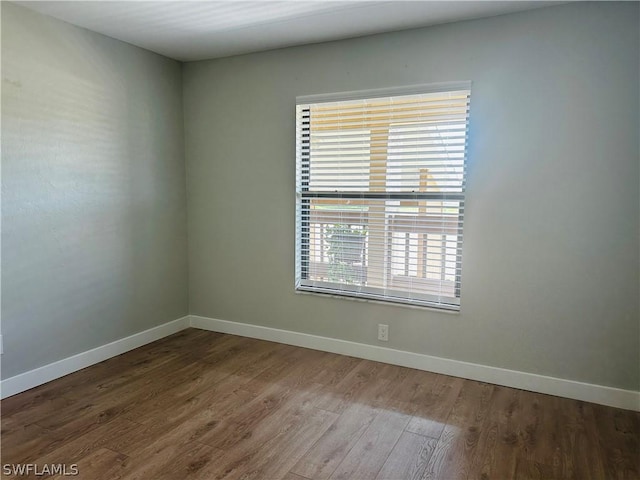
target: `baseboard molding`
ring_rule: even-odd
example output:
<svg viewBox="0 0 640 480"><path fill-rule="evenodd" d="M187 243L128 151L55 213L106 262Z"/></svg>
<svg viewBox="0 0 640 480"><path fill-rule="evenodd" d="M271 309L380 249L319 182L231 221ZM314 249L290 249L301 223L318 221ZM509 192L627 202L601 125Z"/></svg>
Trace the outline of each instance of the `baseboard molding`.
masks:
<svg viewBox="0 0 640 480"><path fill-rule="evenodd" d="M190 317L186 316L181 318L115 341L110 343L75 355L18 375L0 381L0 398L5 398L27 390L82 369L160 339L173 334L190 326Z"/></svg>
<svg viewBox="0 0 640 480"><path fill-rule="evenodd" d="M471 363L388 348L285 330L191 315L190 320L190 327L271 341L407 367L510 387L616 407L629 410L640 411L640 392L620 389L524 372Z"/></svg>
<svg viewBox="0 0 640 480"><path fill-rule="evenodd" d="M160 339L190 327L271 341L423 370L547 394L631 410L640 411L640 392L621 389L494 367L371 345L291 331L198 316L189 315L99 347L0 381L0 398L6 398Z"/></svg>

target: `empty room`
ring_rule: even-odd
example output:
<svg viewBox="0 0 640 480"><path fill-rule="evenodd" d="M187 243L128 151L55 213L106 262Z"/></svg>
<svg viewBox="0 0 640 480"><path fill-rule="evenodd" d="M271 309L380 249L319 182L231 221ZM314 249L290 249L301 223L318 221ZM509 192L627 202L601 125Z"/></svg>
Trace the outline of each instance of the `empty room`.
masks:
<svg viewBox="0 0 640 480"><path fill-rule="evenodd" d="M1 208L0 437L2 478L277 480L640 479L640 2L451 1L150 1L1 1Z"/></svg>

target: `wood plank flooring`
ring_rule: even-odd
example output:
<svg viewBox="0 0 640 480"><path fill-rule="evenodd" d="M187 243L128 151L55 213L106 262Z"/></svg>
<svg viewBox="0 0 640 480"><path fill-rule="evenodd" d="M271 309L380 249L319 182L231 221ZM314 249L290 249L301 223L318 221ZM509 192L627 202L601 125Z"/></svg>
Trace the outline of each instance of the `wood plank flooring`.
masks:
<svg viewBox="0 0 640 480"><path fill-rule="evenodd" d="M633 412L264 341L189 329L5 400L1 404L1 464L35 464L39 465L76 464L81 479L182 479L391 480L418 479L640 479L640 413ZM14 478L45 478L33 475Z"/></svg>

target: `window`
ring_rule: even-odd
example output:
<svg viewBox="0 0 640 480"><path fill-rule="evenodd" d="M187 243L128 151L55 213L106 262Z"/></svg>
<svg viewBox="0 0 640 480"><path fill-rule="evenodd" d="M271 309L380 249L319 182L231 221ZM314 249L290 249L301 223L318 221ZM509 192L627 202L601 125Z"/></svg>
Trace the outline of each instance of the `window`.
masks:
<svg viewBox="0 0 640 480"><path fill-rule="evenodd" d="M470 86L466 84L348 93L341 95L298 97L296 114L296 290L307 291L458 310L460 305L462 232L463 228L466 149Z"/></svg>

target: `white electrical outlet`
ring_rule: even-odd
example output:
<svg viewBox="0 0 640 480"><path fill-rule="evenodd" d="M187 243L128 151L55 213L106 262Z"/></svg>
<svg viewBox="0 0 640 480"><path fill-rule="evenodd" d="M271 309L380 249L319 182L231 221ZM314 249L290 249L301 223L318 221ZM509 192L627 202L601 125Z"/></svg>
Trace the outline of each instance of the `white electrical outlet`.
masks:
<svg viewBox="0 0 640 480"><path fill-rule="evenodd" d="M383 341L388 341L389 330L389 326L384 324L378 324L378 340Z"/></svg>

